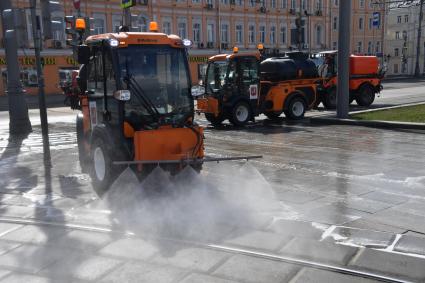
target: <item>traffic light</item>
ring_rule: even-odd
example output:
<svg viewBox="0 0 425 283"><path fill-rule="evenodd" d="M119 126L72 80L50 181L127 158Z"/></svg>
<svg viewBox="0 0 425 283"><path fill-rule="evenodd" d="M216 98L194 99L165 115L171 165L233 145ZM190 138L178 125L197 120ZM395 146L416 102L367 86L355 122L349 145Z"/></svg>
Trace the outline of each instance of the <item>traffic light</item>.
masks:
<svg viewBox="0 0 425 283"><path fill-rule="evenodd" d="M53 12L59 12L63 11L63 6L58 1L40 0L41 7L41 11L43 30L44 39L51 39L53 38L52 25L57 25L58 23L51 20L51 16Z"/></svg>

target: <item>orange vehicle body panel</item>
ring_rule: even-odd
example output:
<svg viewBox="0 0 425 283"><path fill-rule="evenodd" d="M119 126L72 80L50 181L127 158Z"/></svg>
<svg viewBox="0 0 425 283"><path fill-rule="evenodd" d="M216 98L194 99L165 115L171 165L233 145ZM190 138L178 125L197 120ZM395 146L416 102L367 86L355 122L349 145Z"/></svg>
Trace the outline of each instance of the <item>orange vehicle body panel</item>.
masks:
<svg viewBox="0 0 425 283"><path fill-rule="evenodd" d="M278 83L278 85L272 87L268 92L265 98L265 101L273 101L273 108L268 110L270 111L277 112L282 111L287 97L291 94L295 92L301 92L303 95L302 91L301 91L296 88L312 87L316 96L314 100L308 107L309 109L313 107L317 98L317 86L316 84L317 78L313 79L295 80L286 81Z"/></svg>
<svg viewBox="0 0 425 283"><path fill-rule="evenodd" d="M366 82L371 84L372 86L376 87L381 83L381 79L377 78L350 78L349 83L349 87L350 91L354 91L358 89L362 84ZM335 76L330 79L323 82L323 87L328 88L333 87L337 85L337 76Z"/></svg>
<svg viewBox="0 0 425 283"><path fill-rule="evenodd" d="M173 160L180 160L190 158L200 158L204 157L203 138L203 128L199 127L194 127L200 134L201 138L198 142L198 137L191 129L185 128L161 128L153 130L137 131L134 134L135 161L142 161Z"/></svg>
<svg viewBox="0 0 425 283"><path fill-rule="evenodd" d="M204 97L206 98L201 98L197 99L197 112L204 113L212 113L216 117L218 116L220 111L219 110L218 99L211 97Z"/></svg>
<svg viewBox="0 0 425 283"><path fill-rule="evenodd" d="M222 54L220 54L212 56L207 60L210 61L222 61L228 59L230 60L234 58L244 56L242 57L249 56L253 56L257 58L259 60L261 56L262 55L258 52L243 52L241 53Z"/></svg>
<svg viewBox="0 0 425 283"><path fill-rule="evenodd" d="M350 59L350 75L368 75L377 74L378 72L379 65L379 61L377 57L375 56L359 56L351 55L349 61Z"/></svg>

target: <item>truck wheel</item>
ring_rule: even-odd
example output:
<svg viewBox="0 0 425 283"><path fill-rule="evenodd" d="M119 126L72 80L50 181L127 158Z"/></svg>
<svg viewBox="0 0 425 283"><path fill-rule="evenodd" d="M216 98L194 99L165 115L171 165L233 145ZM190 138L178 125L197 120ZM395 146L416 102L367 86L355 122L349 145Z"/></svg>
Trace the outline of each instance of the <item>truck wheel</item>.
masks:
<svg viewBox="0 0 425 283"><path fill-rule="evenodd" d="M356 99L357 104L360 106L368 107L369 106L372 104L375 98L375 93L373 88L369 85L363 85L360 89L358 95Z"/></svg>
<svg viewBox="0 0 425 283"><path fill-rule="evenodd" d="M331 88L323 95L323 99L322 100L323 104L326 109L335 109L336 107L337 99L337 95L336 88Z"/></svg>
<svg viewBox="0 0 425 283"><path fill-rule="evenodd" d="M224 119L221 114L217 117L213 114L209 113L205 113L205 116L208 121L212 124L212 126L216 127L221 125L224 120Z"/></svg>
<svg viewBox="0 0 425 283"><path fill-rule="evenodd" d="M251 110L249 104L244 101L239 101L233 106L231 115L230 120L233 125L238 126L244 126L251 118Z"/></svg>
<svg viewBox="0 0 425 283"><path fill-rule="evenodd" d="M276 120L279 119L279 118L282 113L283 112L266 112L265 115L266 115L268 119L272 120Z"/></svg>
<svg viewBox="0 0 425 283"><path fill-rule="evenodd" d="M291 99L288 105L286 110L284 112L286 117L293 120L298 120L303 118L306 110L306 103L303 98L302 98L298 96Z"/></svg>
<svg viewBox="0 0 425 283"><path fill-rule="evenodd" d="M76 131L77 137L78 153L80 166L83 173L88 173L89 169L89 164L90 160L89 158L89 154L85 149L85 145L87 141L86 137L84 136L83 119L82 115L77 115L76 120Z"/></svg>
<svg viewBox="0 0 425 283"><path fill-rule="evenodd" d="M92 181L94 189L99 192L103 192L106 191L115 179L119 170L114 171L112 167L111 151L108 148L102 138L97 137L99 138L95 138L91 146L91 167L90 174Z"/></svg>

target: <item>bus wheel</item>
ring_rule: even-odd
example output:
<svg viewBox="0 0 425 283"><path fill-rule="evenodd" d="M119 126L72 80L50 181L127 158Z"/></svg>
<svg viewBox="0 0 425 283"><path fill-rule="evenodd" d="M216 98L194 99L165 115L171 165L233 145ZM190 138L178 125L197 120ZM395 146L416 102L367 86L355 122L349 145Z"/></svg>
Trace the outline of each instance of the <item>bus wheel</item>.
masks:
<svg viewBox="0 0 425 283"><path fill-rule="evenodd" d="M334 88L330 88L323 96L323 101L322 99L323 104L326 109L334 109L336 108L337 98L336 88L332 87Z"/></svg>
<svg viewBox="0 0 425 283"><path fill-rule="evenodd" d="M371 86L366 84L361 87L358 93L358 95L356 99L357 104L361 106L367 107L371 105L373 102L375 98L375 93L372 87Z"/></svg>
<svg viewBox="0 0 425 283"><path fill-rule="evenodd" d="M205 116L208 121L212 124L212 126L216 127L221 125L224 120L224 119L221 114L217 117L214 114L210 113L205 113Z"/></svg>
<svg viewBox="0 0 425 283"><path fill-rule="evenodd" d="M251 118L251 113L250 106L244 101L239 101L233 106L230 118L231 123L236 126L244 126Z"/></svg>
<svg viewBox="0 0 425 283"><path fill-rule="evenodd" d="M286 110L284 112L286 117L292 120L298 120L303 118L306 110L306 103L302 97L297 96L290 100Z"/></svg>

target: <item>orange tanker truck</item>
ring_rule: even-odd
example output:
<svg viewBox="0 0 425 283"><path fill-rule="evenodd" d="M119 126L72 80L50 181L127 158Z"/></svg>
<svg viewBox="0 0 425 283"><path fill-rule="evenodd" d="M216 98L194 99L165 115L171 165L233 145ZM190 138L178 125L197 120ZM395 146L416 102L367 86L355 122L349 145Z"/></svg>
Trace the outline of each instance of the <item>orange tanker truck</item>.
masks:
<svg viewBox="0 0 425 283"><path fill-rule="evenodd" d="M350 65L349 69L350 73L349 87L350 89L349 96L350 104L355 100L359 106L363 106L367 107L371 105L375 98L376 94L380 92L383 88L381 82L384 75L379 67L379 59L375 56L364 56L350 55ZM317 54L322 63L318 67L319 74L322 78L322 79L319 89L319 98L318 105L321 101L326 109L336 109L336 102L337 94L336 90L337 82L337 51L327 51Z"/></svg>
<svg viewBox="0 0 425 283"><path fill-rule="evenodd" d="M318 78L317 69L313 61L308 59L308 55L300 52L287 53L285 57L276 57L264 59L260 52L252 53L240 53L235 48L234 53L216 55L209 58L205 81L197 99L197 112L205 114L207 120L214 126L220 125L226 119L236 126L242 126L260 114L264 114L271 119L277 119L283 112L288 119L300 119L304 117L305 111L311 108L315 105L317 97L317 83Z"/></svg>
<svg viewBox="0 0 425 283"><path fill-rule="evenodd" d="M158 165L174 174L186 166L191 166L200 171L203 162L224 160L257 158L259 157L204 158L204 144L203 129L194 123L194 109L186 48L183 41L177 36L158 33L156 23L151 23L151 32L127 32L100 34L88 37L84 44L76 46L78 61L81 65L77 79L79 90L78 96L79 102L77 108L81 111L76 120L77 139L81 169L90 174L94 188L101 191L107 189L126 166L131 166L141 177Z"/></svg>

